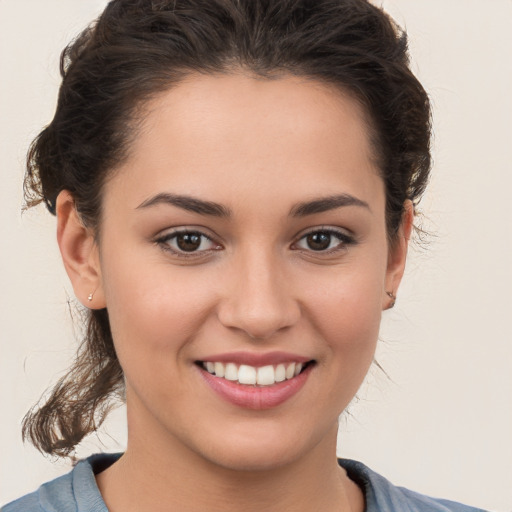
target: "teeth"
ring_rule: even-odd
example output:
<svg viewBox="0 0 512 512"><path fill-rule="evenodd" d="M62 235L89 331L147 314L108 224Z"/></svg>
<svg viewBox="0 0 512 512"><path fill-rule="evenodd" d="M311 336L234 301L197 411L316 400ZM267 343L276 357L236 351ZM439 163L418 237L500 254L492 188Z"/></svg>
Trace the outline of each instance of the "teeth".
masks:
<svg viewBox="0 0 512 512"><path fill-rule="evenodd" d="M224 377L225 375L225 368L223 363L216 362L215 364L214 362L214 367L215 375L219 377Z"/></svg>
<svg viewBox="0 0 512 512"><path fill-rule="evenodd" d="M239 373L238 369L236 365L232 363L228 363L225 367L225 373L224 378L228 379L226 380L237 381L239 378ZM215 363L218 364L220 363Z"/></svg>
<svg viewBox="0 0 512 512"><path fill-rule="evenodd" d="M277 382L281 382L285 380L286 380L286 370L284 364L280 364L276 366L275 373L275 381Z"/></svg>
<svg viewBox="0 0 512 512"><path fill-rule="evenodd" d="M290 379L294 377L295 373L295 363L291 363L286 367L286 371L285 373L286 379Z"/></svg>
<svg viewBox="0 0 512 512"><path fill-rule="evenodd" d="M297 363L279 364L275 366L269 365L257 368L247 365L240 365L239 367L234 363L228 363L212 362L208 361L202 363L203 368L213 375L232 381L237 381L241 384L250 385L269 386L292 378L298 375L302 370L304 366L302 363Z"/></svg>
<svg viewBox="0 0 512 512"><path fill-rule="evenodd" d="M256 384L257 372L256 368L246 365L241 365L238 371L238 380L240 384L247 384L252 385Z"/></svg>
<svg viewBox="0 0 512 512"><path fill-rule="evenodd" d="M257 379L256 381L258 385L266 386L271 385L275 383L275 372L273 366L269 365L269 366L260 367L257 371Z"/></svg>

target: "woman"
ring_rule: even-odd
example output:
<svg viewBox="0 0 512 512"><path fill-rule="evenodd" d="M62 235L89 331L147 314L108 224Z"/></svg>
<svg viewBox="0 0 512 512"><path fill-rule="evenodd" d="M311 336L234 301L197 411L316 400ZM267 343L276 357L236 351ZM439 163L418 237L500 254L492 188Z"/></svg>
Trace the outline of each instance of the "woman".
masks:
<svg viewBox="0 0 512 512"><path fill-rule="evenodd" d="M395 487L360 463L336 460L337 419L355 395L373 359L382 311L393 307L403 273L416 205L425 187L429 170L430 111L426 93L407 67L406 39L382 11L363 1L268 2L258 1L151 2L118 0L110 3L96 25L82 34L63 54L63 79L56 116L32 145L26 182L29 206L43 201L57 217L59 247L77 298L89 311L85 344L68 376L60 382L46 404L26 417L23 431L43 452L68 456L79 441L102 422L112 398L125 396L128 413L128 447L123 456L98 456L78 463L72 473L7 506L5 510L214 510L269 508L283 510L472 510L457 504L428 498Z"/></svg>

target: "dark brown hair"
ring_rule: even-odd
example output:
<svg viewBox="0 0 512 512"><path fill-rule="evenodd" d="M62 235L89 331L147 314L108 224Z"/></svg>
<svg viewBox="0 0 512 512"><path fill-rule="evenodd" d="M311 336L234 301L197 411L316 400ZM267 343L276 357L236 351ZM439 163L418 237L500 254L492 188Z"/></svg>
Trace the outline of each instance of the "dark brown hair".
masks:
<svg viewBox="0 0 512 512"><path fill-rule="evenodd" d="M285 74L306 77L331 84L352 95L366 108L375 155L386 190L386 219L389 240L394 241L402 218L404 201L409 198L415 205L424 191L430 170L430 109L427 94L409 69L406 34L380 9L365 0L112 0L100 17L63 51L61 59L62 82L54 119L33 142L29 151L25 187L27 207L43 202L54 215L57 195L63 190L70 190L83 222L97 232L101 229L102 188L106 178L127 155L145 102L158 93L168 89L191 73L226 73L239 70L269 79ZM69 455L77 443L101 424L115 398L123 394L123 373L116 356L109 324L108 310L87 311L85 336L73 366L65 377L59 381L43 405L30 411L24 419L23 432L41 451L58 455Z"/></svg>

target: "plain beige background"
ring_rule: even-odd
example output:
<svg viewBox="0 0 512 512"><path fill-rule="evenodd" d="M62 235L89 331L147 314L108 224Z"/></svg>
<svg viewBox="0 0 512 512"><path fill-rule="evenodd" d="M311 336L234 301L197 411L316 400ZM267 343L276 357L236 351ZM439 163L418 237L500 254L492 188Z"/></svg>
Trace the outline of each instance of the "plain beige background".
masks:
<svg viewBox="0 0 512 512"><path fill-rule="evenodd" d="M429 219L425 226L435 233L427 250L412 249L407 275L394 310L385 314L378 358L392 380L373 370L348 416L342 417L339 454L361 460L398 484L432 495L441 496L497 511L512 511L512 164L512 0L389 0L382 3L409 32L413 67L432 97L435 118L434 165L431 187L421 206ZM0 455L0 504L36 488L40 483L69 470L67 462L47 460L20 440L20 419L47 386L61 376L75 349L67 302L72 292L61 266L55 238L55 220L41 208L21 216L23 162L28 143L52 117L59 82L58 59L61 48L106 5L103 0L0 0L0 361ZM123 409L116 412L98 437L88 440L78 452L82 457L99 450L122 451L125 438Z"/></svg>

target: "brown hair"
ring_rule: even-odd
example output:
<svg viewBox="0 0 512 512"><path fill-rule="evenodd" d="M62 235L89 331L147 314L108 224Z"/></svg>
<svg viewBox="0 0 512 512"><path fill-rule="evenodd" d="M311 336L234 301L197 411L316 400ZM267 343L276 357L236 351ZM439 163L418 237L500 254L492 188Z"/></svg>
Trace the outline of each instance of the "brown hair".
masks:
<svg viewBox="0 0 512 512"><path fill-rule="evenodd" d="M62 82L54 118L32 143L28 156L25 190L27 207L43 202L54 215L57 195L63 190L70 190L83 222L98 232L100 228L102 189L106 177L126 156L135 132L141 105L156 94L170 88L191 73L227 73L238 68L268 79L284 74L307 77L332 84L356 97L368 112L375 154L386 191L386 220L389 239L394 240L402 218L404 201L409 198L416 205L426 186L430 168L430 109L427 93L409 69L406 34L380 9L365 0L112 0L100 17L63 51L61 59ZM123 396L123 373L116 356L109 324L108 310L86 311L86 333L73 367L57 384L43 406L31 410L24 419L23 432L42 452L68 456L83 437L97 429L110 409L113 398Z"/></svg>

